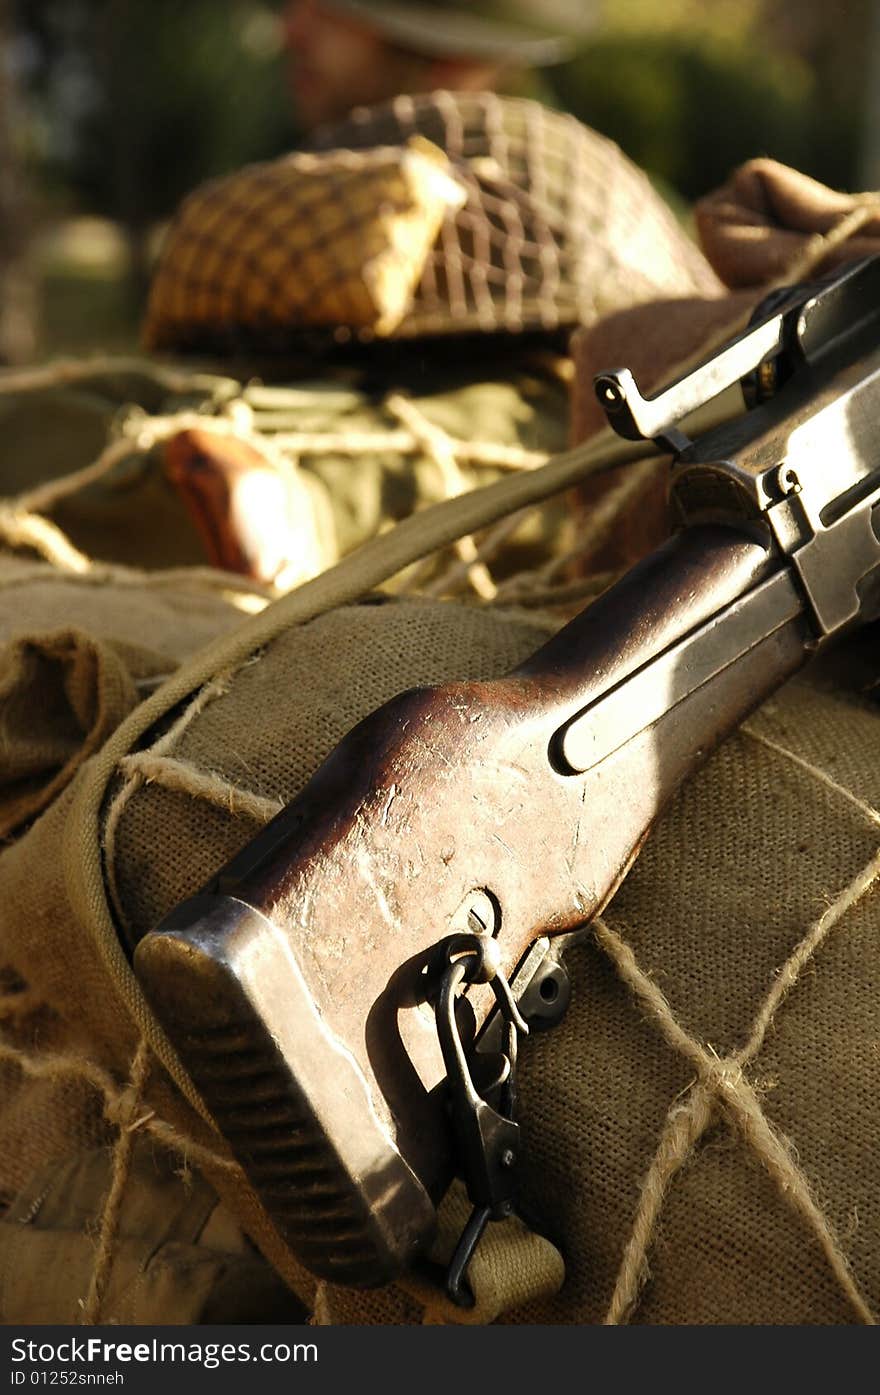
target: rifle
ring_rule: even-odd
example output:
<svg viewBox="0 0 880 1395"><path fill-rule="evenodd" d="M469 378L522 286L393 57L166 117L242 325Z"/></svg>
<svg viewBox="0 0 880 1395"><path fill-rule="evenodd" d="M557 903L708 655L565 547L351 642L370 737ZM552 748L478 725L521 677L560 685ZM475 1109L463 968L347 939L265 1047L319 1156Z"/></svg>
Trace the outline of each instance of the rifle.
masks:
<svg viewBox="0 0 880 1395"><path fill-rule="evenodd" d="M518 668L497 681L452 683L405 692L356 725L287 807L199 893L176 908L136 949L135 966L146 992L221 1131L287 1243L307 1269L334 1282L371 1286L385 1282L425 1254L439 1201L455 1170L464 1176L474 1209L447 1274L450 1294L466 1304L466 1267L487 1221L511 1214L521 1149L514 1108L517 1037L560 1020L569 994L563 954L611 899L665 803L721 739L816 652L880 611L880 259L872 257L827 280L778 292L758 309L748 329L654 398L643 396L628 369L600 375L595 386L611 422L628 439L650 438L672 453L671 502L678 530ZM748 410L692 440L684 430L696 409L740 383Z"/></svg>

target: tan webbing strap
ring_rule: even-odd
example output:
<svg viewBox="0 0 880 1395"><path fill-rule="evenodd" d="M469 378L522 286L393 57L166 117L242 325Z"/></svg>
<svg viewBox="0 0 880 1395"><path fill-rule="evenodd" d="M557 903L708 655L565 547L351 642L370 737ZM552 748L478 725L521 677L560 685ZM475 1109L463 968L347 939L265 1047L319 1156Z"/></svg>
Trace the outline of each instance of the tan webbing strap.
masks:
<svg viewBox="0 0 880 1395"><path fill-rule="evenodd" d="M528 1304L558 1293L565 1278L563 1257L550 1241L532 1232L518 1216L488 1226L478 1245L467 1272L467 1284L475 1297L472 1308L458 1307L447 1297L442 1284L446 1266L471 1211L463 1185L455 1181L439 1209L437 1237L431 1255L438 1277L412 1271L391 1288L368 1294L322 1283L314 1304L314 1325L366 1323L420 1322L424 1325L485 1325Z"/></svg>

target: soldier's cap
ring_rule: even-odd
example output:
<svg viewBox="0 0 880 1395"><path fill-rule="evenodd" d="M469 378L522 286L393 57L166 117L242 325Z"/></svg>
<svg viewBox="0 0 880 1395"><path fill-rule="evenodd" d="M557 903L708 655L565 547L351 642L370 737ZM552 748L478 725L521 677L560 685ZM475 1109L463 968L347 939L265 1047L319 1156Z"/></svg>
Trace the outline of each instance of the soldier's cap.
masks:
<svg viewBox="0 0 880 1395"><path fill-rule="evenodd" d="M576 52L576 41L596 27L594 0L514 0L322 0L322 7L363 21L401 47L429 58L468 58L493 62L513 62L521 66L538 67L565 61Z"/></svg>

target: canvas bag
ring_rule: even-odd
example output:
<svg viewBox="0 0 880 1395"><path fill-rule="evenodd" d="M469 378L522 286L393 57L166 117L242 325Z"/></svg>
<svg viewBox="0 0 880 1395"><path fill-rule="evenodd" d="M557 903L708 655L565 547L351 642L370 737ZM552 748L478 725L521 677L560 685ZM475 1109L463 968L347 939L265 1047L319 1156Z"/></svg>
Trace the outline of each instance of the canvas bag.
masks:
<svg viewBox="0 0 880 1395"><path fill-rule="evenodd" d="M864 1316L878 1289L873 1175L876 1012L870 992L877 819L870 761L876 712L848 696L792 683L689 784L657 830L591 942L568 957L575 997L563 1026L524 1050L521 1108L528 1156L523 1206L531 1224L507 1246L475 1316L558 1321L620 1320L634 1311L644 1321L847 1321ZM110 908L146 923L195 886L301 783L346 727L394 690L444 677L502 672L539 643L548 621L416 600L334 609L374 585L405 555L420 516L383 543L273 606L209 648L129 717L43 817L1 857L8 898L3 940L22 983L16 1029L19 1081L48 1048L68 1064L53 1080L52 1119L101 1115L106 1086L121 1096L135 1057L137 1102L201 1165L265 1255L326 1321L454 1320L462 1315L410 1284L367 1296L316 1289L290 1258L236 1169L231 1169L130 976ZM268 762L268 732L243 720L280 687L302 704ZM437 536L474 523L474 499L490 515L489 490L441 507ZM346 650L364 657L357 687L342 687L326 656ZM584 470L584 453L550 466L554 485ZM137 1047L143 1033L176 1085ZM96 1083L69 1063L73 1055L105 1074ZM751 1019L758 1019L757 1048L742 1056ZM510 1254L527 1253L518 1292ZM50 1024L34 1053L34 1013ZM537 487L535 473L516 481L518 496ZM174 854L183 839L194 853L185 866ZM80 984L78 1011L71 1014L70 979ZM653 1279L642 1291L649 1256Z"/></svg>

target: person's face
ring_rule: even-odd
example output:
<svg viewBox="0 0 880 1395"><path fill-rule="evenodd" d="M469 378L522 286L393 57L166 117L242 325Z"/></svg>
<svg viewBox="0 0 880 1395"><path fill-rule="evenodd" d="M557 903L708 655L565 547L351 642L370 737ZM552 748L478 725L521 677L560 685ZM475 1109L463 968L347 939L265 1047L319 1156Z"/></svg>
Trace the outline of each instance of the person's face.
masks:
<svg viewBox="0 0 880 1395"><path fill-rule="evenodd" d="M400 53L385 42L375 31L347 16L324 7L320 0L288 0L283 16L291 86L297 113L303 125L309 128L344 117L353 107L380 102L406 88L405 62Z"/></svg>

